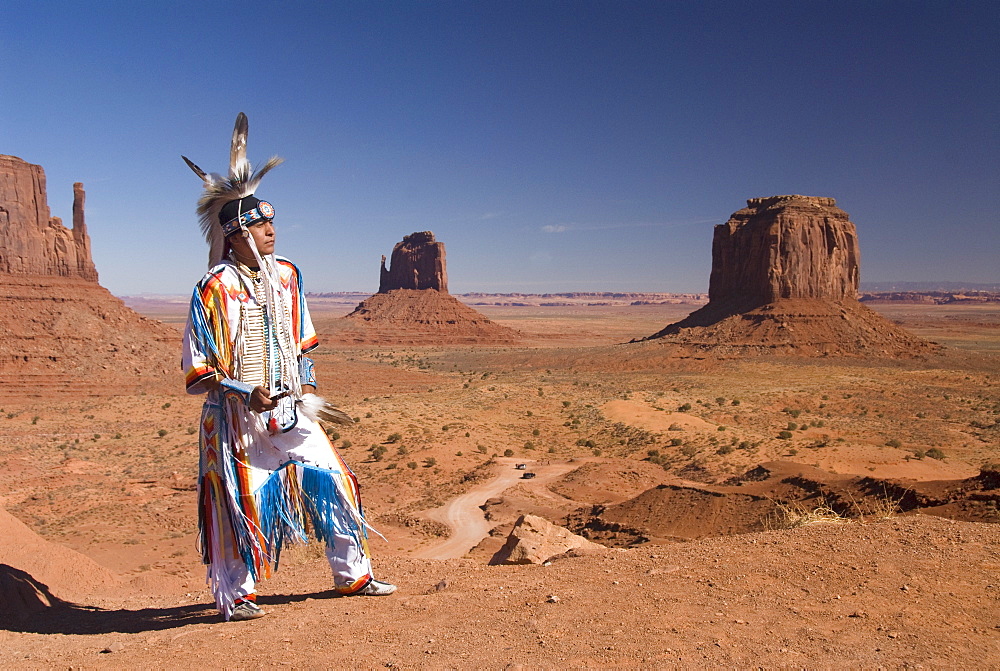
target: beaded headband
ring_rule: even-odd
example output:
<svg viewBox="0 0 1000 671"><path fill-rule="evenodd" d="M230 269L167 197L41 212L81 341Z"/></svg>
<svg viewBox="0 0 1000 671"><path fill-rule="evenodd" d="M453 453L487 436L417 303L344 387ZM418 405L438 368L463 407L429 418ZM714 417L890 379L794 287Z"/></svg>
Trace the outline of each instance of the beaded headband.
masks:
<svg viewBox="0 0 1000 671"><path fill-rule="evenodd" d="M227 237L238 230L243 226L249 226L259 222L273 219L275 214L273 206L268 201L259 201L256 206L247 211L240 214L229 221L221 224L223 233Z"/></svg>

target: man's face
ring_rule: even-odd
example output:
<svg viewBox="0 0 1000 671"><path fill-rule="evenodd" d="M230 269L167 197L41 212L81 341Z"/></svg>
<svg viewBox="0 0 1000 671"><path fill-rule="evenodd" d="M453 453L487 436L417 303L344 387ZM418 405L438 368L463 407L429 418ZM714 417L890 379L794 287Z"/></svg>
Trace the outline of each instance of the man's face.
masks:
<svg viewBox="0 0 1000 671"><path fill-rule="evenodd" d="M246 227L260 255L264 256L274 253L276 235L273 220L265 220ZM239 256L252 258L253 254L249 246L250 242L240 232L236 232L231 238L230 244Z"/></svg>

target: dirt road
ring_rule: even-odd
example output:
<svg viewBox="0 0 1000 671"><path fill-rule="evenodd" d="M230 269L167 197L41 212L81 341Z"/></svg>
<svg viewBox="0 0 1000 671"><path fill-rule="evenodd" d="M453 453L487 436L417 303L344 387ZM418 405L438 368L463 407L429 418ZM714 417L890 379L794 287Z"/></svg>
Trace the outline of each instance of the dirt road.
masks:
<svg viewBox="0 0 1000 671"><path fill-rule="evenodd" d="M480 507L490 498L497 496L518 482L530 483L531 488L540 487L563 474L581 466L581 461L547 463L541 464L531 460L498 458L498 475L494 480L476 487L450 501L443 506L423 512L424 517L446 524L452 531L451 536L442 542L423 548L413 553L414 557L430 559L449 559L462 557L487 536L492 525L486 520ZM536 473L536 478L522 481L522 476L526 471ZM527 471L514 468L517 463L526 463Z"/></svg>

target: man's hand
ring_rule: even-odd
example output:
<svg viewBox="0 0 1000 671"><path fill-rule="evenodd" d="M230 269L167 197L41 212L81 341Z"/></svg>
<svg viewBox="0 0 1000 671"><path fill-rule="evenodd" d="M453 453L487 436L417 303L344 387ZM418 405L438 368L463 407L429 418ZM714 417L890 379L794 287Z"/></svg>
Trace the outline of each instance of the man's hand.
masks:
<svg viewBox="0 0 1000 671"><path fill-rule="evenodd" d="M251 394L250 401L250 406L253 411L260 413L274 409L278 404L277 400L271 398L268 391L261 386L257 386Z"/></svg>

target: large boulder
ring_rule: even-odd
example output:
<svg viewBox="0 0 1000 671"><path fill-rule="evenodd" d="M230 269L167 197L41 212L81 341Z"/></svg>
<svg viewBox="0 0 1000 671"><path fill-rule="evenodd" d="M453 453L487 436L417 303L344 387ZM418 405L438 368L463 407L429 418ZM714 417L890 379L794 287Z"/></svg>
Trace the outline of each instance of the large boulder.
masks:
<svg viewBox="0 0 1000 671"><path fill-rule="evenodd" d="M605 547L575 534L540 517L532 515L522 515L515 524L505 544L493 557L490 564L541 564L557 556L570 552L603 551Z"/></svg>

